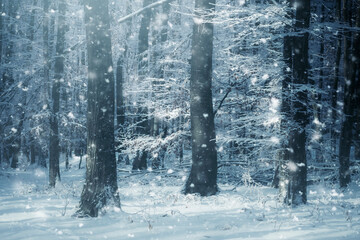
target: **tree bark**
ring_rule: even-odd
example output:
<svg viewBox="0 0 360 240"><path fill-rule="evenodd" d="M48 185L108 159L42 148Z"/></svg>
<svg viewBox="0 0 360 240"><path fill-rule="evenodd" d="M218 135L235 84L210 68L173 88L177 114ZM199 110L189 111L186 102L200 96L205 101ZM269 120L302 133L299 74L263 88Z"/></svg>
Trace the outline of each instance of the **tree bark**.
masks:
<svg viewBox="0 0 360 240"><path fill-rule="evenodd" d="M145 79L145 75L148 71L148 58L149 36L149 31L151 19L151 8L144 11L141 23L139 35L138 52L139 57L138 68L138 72L140 81L143 81ZM137 134L144 135L150 135L150 127L148 115L148 111L147 107L141 106L143 107L138 107L137 112L138 116L137 121L138 121L136 129ZM133 162L133 170L143 170L147 169L147 157L151 154L148 154L146 150L143 150L140 158L136 158ZM151 4L153 0L143 0L143 8Z"/></svg>
<svg viewBox="0 0 360 240"><path fill-rule="evenodd" d="M293 126L286 126L285 122L280 125L282 125L283 131L287 129L289 135L283 144L283 148L280 154L280 163L279 170L280 179L279 183L280 193L280 199L286 203L295 206L301 204L305 204L307 200L307 178L306 145L306 134L305 129L308 122L308 117L306 113L307 91L297 89L297 86L308 84L308 71L309 67L308 60L308 33L306 32L309 27L310 21L310 0L302 0L296 2L295 9L295 22L294 27L297 35L292 37L287 36L284 40L284 58L286 66L286 72L289 72L283 81L283 96L282 111L284 116ZM295 2L289 1L291 8ZM289 11L289 17L293 17L290 9ZM291 98L287 94L291 92L293 94Z"/></svg>
<svg viewBox="0 0 360 240"><path fill-rule="evenodd" d="M58 9L59 13L57 29L56 52L55 60L54 73L54 79L52 82L52 103L53 103L51 116L50 117L50 147L49 152L50 156L49 161L49 183L51 187L55 187L56 181L60 179L60 172L59 159L60 155L59 122L58 118L60 107L60 87L61 81L64 81L64 61L65 39L66 26L65 23L66 3L65 0L60 0Z"/></svg>
<svg viewBox="0 0 360 240"><path fill-rule="evenodd" d="M360 32L358 31L355 36L355 40L354 42L356 58L357 80L356 86L355 102L359 103L360 101ZM356 140L355 149L355 159L360 160L360 107L358 103L357 105L357 115L355 116L357 120L355 135L355 142ZM358 0L358 4L356 22L356 27L360 28L360 1Z"/></svg>
<svg viewBox="0 0 360 240"><path fill-rule="evenodd" d="M16 17L19 6L19 2L14 0L9 2L8 11L9 20L8 27L9 40L5 50L5 63L8 64L4 73L3 78L4 83L6 89L15 83L13 72L14 66L12 66L12 62L14 54L15 40L17 33L17 25L18 25ZM21 138L22 126L22 119L18 115L18 118L9 117L12 118L8 122L12 124L12 128L16 128L16 131L12 131L13 133L11 134L9 144L6 146L9 148L9 152L12 160L11 163L11 168L18 168L18 162L20 151ZM21 115L20 110L21 112L21 107L16 104L15 110L12 114L17 112Z"/></svg>
<svg viewBox="0 0 360 240"><path fill-rule="evenodd" d="M356 46L352 46L352 34L350 30L345 30L344 37L344 101L343 112L344 116L341 129L339 148L339 177L340 187L346 187L350 182L350 155L352 143L353 134L352 133L354 125L354 117L356 104L355 101L356 77L355 73L356 69L355 61L353 61L354 56L355 52ZM343 0L343 7L342 11L343 15L343 22L351 28L352 22L351 12L352 6L352 0Z"/></svg>
<svg viewBox="0 0 360 240"><path fill-rule="evenodd" d="M83 216L97 217L103 206L107 204L108 200L113 199L116 205L120 208L120 202L118 194L115 152L114 129L114 82L111 43L110 20L108 9L108 1L86 0L84 2L88 60L88 99L87 122L87 136L88 134L87 147L86 180L82 193L78 215Z"/></svg>
<svg viewBox="0 0 360 240"><path fill-rule="evenodd" d="M284 74L284 78L282 82L282 100L281 109L282 119L280 128L282 133L286 136L289 129L289 125L288 123L291 118L290 100L292 77L292 47L293 43L292 36L285 36L284 39L283 56L285 65L283 70ZM284 200L288 198L288 182L287 164L290 159L289 143L289 139L285 138L282 142L281 148L279 152L279 161L276 167L273 183L273 187L279 188L280 199ZM292 12L290 9L288 12L288 17L292 17ZM285 30L289 31L291 30L289 27Z"/></svg>
<svg viewBox="0 0 360 240"><path fill-rule="evenodd" d="M3 17L0 17L0 63L2 66L3 52ZM2 16L3 12L3 8L4 10L3 4L3 0L0 0L0 13ZM2 85L2 80L1 78L0 87L0 93L1 95ZM0 72L0 77L2 74L2 72Z"/></svg>
<svg viewBox="0 0 360 240"><path fill-rule="evenodd" d="M332 92L331 104L332 108L332 112L331 133L331 149L334 154L333 155L334 163L337 158L337 145L338 133L336 127L336 123L338 116L337 112L338 106L337 108L338 96L339 81L340 73L340 66L342 49L342 41L341 36L339 33L337 36L337 40L336 61L335 59L334 82ZM341 20L341 0L336 0L336 20L339 24Z"/></svg>
<svg viewBox="0 0 360 240"><path fill-rule="evenodd" d="M116 110L117 120L117 127L121 127L120 128L124 125L125 121L125 116L124 97L123 93L124 77L124 70L123 72L124 64L124 57L126 56L120 56L117 62L116 75L116 106L117 112Z"/></svg>
<svg viewBox="0 0 360 240"><path fill-rule="evenodd" d="M217 185L217 160L216 141L212 97L212 62L213 40L213 25L210 18L207 14L212 14L215 10L215 0L195 0L195 14L193 30L192 45L191 73L190 84L190 110L192 142L192 165L190 174L185 185L184 193L198 193L203 196L215 195L218 190Z"/></svg>

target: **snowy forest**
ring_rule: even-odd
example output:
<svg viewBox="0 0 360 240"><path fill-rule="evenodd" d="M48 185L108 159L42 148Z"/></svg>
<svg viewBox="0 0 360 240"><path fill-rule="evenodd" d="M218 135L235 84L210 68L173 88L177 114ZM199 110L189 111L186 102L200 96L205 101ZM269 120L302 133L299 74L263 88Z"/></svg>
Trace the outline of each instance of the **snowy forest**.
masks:
<svg viewBox="0 0 360 240"><path fill-rule="evenodd" d="M0 0L0 240L17 239L226 239L360 239L360 0L40 0Z"/></svg>

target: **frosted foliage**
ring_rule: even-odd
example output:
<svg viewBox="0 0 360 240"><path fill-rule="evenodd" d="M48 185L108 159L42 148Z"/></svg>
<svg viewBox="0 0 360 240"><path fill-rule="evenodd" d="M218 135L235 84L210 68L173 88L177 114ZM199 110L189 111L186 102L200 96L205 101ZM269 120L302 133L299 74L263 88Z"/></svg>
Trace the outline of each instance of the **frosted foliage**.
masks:
<svg viewBox="0 0 360 240"><path fill-rule="evenodd" d="M218 113L216 120L217 134L217 144L227 150L230 154L221 154L220 162L234 161L239 162L241 166L252 166L248 169L251 175L256 174L262 175L258 170L271 167L277 152L276 148L269 147L278 145L282 138L279 131L279 126L281 118L280 111L282 63L282 33L284 29L284 20L281 16L286 13L284 6L279 4L252 4L244 5L246 1L235 1L234 6L227 4L223 1L218 1L217 12L214 20L215 30L214 54L215 58L214 71L214 83L215 107L225 93L229 85L232 89L223 106ZM220 174L231 169L225 167L220 169ZM241 171L247 170L240 167L236 168ZM260 157L262 161L253 161Z"/></svg>
<svg viewBox="0 0 360 240"><path fill-rule="evenodd" d="M101 85L115 89L116 97L120 97L117 87L122 86L122 104L95 109L97 116L103 116L114 108L119 115L114 117L116 126L117 173L121 208L110 203L101 209L99 218L94 219L72 217L77 211L87 169L86 150L91 152L102 151L103 143L87 142L87 116L95 110L87 107L89 94L104 94L104 89L87 90L99 76L89 70L84 11L93 9L82 0L66 0L66 26L64 55L56 56L57 27L59 20L59 1L49 1L49 8L45 13L43 1L24 0L20 1L2 0L1 12L0 119L0 240L29 239L247 239L360 239L360 163L355 159L357 144L350 147L350 166L351 182L347 188L339 188L339 141L347 115L343 112L347 107L344 89L355 87L350 79L344 77L344 29L351 32L356 29L336 20L333 1L311 1L311 20L309 50L309 84L282 85L284 78L294 70L284 64L283 50L285 33L296 23L287 17L286 1L246 0L217 0L214 12L203 18L194 14L194 0L171 0L167 6L163 0L147 1L158 5L151 9L147 49L139 54L139 34L143 16L143 0L109 1L110 25L113 63L103 63L105 76L123 74L123 80L110 87L111 77L104 78ZM196 113L201 122L214 116L216 128L216 146L218 155L217 178L219 190L216 196L202 197L195 194L182 195L192 164L190 106L190 72L193 25L200 26L199 30L205 32L204 23L214 23L214 39L212 69L212 100L215 113L204 110ZM288 162L280 167L279 187L288 189L292 182L288 180L301 170L307 170L308 204L294 208L279 202L279 190L271 187L279 160L297 153L296 145L287 149L290 132L304 130L307 137L306 145L307 163ZM50 125L53 119L52 85L60 83L60 108L58 112L61 181L57 182L54 189L49 188L49 173ZM296 101L295 93L306 92L308 122L306 128L300 128L290 120L297 111L284 114L284 100ZM147 152L147 166L141 170L132 170L132 163L143 156ZM64 73L56 77L54 69L57 56L64 60ZM337 49L341 47L340 68L337 75L335 66ZM203 102L204 96L191 96L194 101ZM10 166L14 158L18 158L18 166L14 169ZM209 146L202 143L199 151L206 152ZM291 94L284 94L283 88L291 87ZM326 11L324 23L320 23L322 11ZM301 54L300 49L294 47L293 54ZM352 54L349 60L355 63L358 59ZM357 125L353 124L353 133L358 133ZM44 36L48 22L48 39ZM339 75L338 88L333 87ZM354 11L352 24L356 24ZM101 41L94 43L102 48ZM207 165L206 158L200 165ZM324 52L320 53L323 42Z"/></svg>

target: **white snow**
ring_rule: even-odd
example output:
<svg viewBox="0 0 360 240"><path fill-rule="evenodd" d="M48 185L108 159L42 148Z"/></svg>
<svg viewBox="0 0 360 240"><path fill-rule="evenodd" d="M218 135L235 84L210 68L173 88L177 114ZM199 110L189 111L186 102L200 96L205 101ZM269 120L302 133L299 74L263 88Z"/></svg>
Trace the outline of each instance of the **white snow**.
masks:
<svg viewBox="0 0 360 240"><path fill-rule="evenodd" d="M84 181L85 168L77 170L78 157L71 160L71 169L65 172L63 161L61 165L62 182L58 183L55 189L48 189L48 174L46 169L31 166L16 170L0 169L0 239L5 240L34 239L38 240L59 239L167 239L175 240L194 239L316 239L360 239L360 190L359 183L352 183L348 190L342 191L337 187L324 184L310 186L307 205L293 208L280 204L277 200L277 190L267 187L249 185L245 186L234 186L230 184L219 184L221 190L217 196L203 197L195 195L185 195L181 193L186 177L177 169L166 170L162 172L137 172L132 174L126 171L119 171L118 180L122 209L109 205L103 210L107 213L96 218L76 218L72 217L76 210Z"/></svg>

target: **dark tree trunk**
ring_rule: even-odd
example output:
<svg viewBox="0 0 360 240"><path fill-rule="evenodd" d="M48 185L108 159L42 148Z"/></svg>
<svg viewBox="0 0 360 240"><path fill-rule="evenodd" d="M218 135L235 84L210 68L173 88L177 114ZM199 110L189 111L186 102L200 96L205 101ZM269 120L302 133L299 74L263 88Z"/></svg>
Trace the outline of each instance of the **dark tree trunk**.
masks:
<svg viewBox="0 0 360 240"><path fill-rule="evenodd" d="M295 114L292 118L296 124L296 128L290 131L289 141L289 145L292 150L288 167L289 177L289 195L288 202L294 205L305 204L307 200L307 173L306 150L306 134L305 129L308 122L308 117L306 113L307 109L306 105L307 101L307 91L295 91L295 99L292 103ZM308 73L309 69L308 56L308 51L309 33L306 32L310 24L310 0L296 1L296 17L295 30L299 35L293 38L293 81L294 85L304 85L308 84Z"/></svg>
<svg viewBox="0 0 360 240"><path fill-rule="evenodd" d="M116 123L116 127L118 130L118 134L122 135L123 133L125 121L125 113L124 98L123 94L124 74L124 68L123 63L124 65L125 52L124 55L119 57L118 62L117 60L116 77L116 119L117 119ZM117 162L120 163L122 159L122 149L120 149L120 142L116 141L116 145L118 156Z"/></svg>
<svg viewBox="0 0 360 240"><path fill-rule="evenodd" d="M15 40L18 33L18 25L16 17L19 6L19 1L10 1L8 7L8 14L9 18L8 28L9 40L5 49L5 63L10 65L5 69L3 77L4 84L6 88L10 87L14 82L13 70L15 66L12 66L12 59L14 55ZM13 132L8 145L7 146L9 150L9 157L10 155L12 160L11 163L11 168L18 168L18 160L20 153L22 126L23 122L21 116L21 108L19 105L15 105L15 112L11 114L18 115L18 116L14 118L11 116L11 120L7 122L11 123L16 130L17 131ZM13 114L17 112L19 114Z"/></svg>
<svg viewBox="0 0 360 240"><path fill-rule="evenodd" d="M0 17L0 65L2 65L3 55L3 30L4 32L3 23L3 19L4 18ZM0 117L0 137L1 135L0 144L0 164L2 163L3 159L3 150L4 142L3 135L4 137L2 120ZM3 73L1 69L0 74L0 96L3 92ZM0 12L2 15L3 11L3 0L0 0Z"/></svg>
<svg viewBox="0 0 360 240"><path fill-rule="evenodd" d="M284 78L282 82L282 98L281 111L282 115L281 128L281 133L286 134L289 130L288 120L290 119L290 95L291 90L290 88L292 80L292 71L291 73L292 65L292 36L284 36L284 42L283 55L285 66L283 71L284 73ZM287 195L288 175L286 170L286 166L289 160L289 154L290 156L289 147L289 142L288 138L283 140L281 148L279 152L279 161L275 171L274 178L272 185L280 190L280 195L282 199L286 199Z"/></svg>
<svg viewBox="0 0 360 240"><path fill-rule="evenodd" d="M283 135L287 136L290 127L289 122L291 119L291 106L290 99L292 79L292 69L293 61L292 57L293 47L293 41L292 36L287 35L284 38L283 57L285 65L283 70L284 76L282 83L282 100L281 109L282 119L280 128ZM272 184L274 188L279 188L279 193L281 201L286 201L289 197L288 187L289 179L287 168L287 165L290 159L290 151L289 140L288 138L284 138L281 144L281 148L278 154L279 160L277 165L275 169L274 179ZM287 17L291 20L294 16L293 11L289 8L287 12ZM287 34L292 31L292 27L288 26L285 29ZM289 2L289 7L293 7L293 1L291 0Z"/></svg>
<svg viewBox="0 0 360 240"><path fill-rule="evenodd" d="M78 212L79 216L84 216L97 217L102 207L107 204L108 200L113 199L116 205L120 207L120 202L118 194L115 152L114 129L114 82L112 58L110 24L110 18L108 10L108 1L86 0L84 2L87 43L88 61L88 97L87 130L88 137L87 146L86 181L81 195L80 208Z"/></svg>
<svg viewBox="0 0 360 240"><path fill-rule="evenodd" d="M36 153L35 148L34 139L31 139L30 148L30 158L31 158L30 162L31 164L35 164L36 162Z"/></svg>
<svg viewBox="0 0 360 240"><path fill-rule="evenodd" d="M206 17L203 12L210 13L215 12L215 0L196 0L195 3L196 18L205 20L199 24L196 22L193 27L192 50L190 88L190 99L192 146L192 165L190 174L185 185L184 194L193 193L198 193L203 196L215 195L217 191L217 161L216 140L213 109L212 98L212 62L213 40L213 25L210 18Z"/></svg>
<svg viewBox="0 0 360 240"><path fill-rule="evenodd" d="M124 57L126 56L120 56L117 63L116 76L116 102L117 112L116 110L117 118L117 125L118 127L122 127L124 125L125 121L125 115L124 98L123 94L124 74L123 67L124 61Z"/></svg>
<svg viewBox="0 0 360 240"><path fill-rule="evenodd" d="M60 171L59 158L60 156L59 123L58 117L60 108L60 84L64 77L64 61L65 39L65 34L66 30L65 19L66 5L65 0L61 0L59 3L59 12L57 32L56 51L54 71L54 79L52 85L52 103L53 103L51 116L50 119L50 144L49 155L50 153L49 162L49 183L51 187L55 187L56 181L60 179Z"/></svg>
<svg viewBox="0 0 360 240"><path fill-rule="evenodd" d="M160 64L159 60L162 56L165 57L161 52L164 48L168 38L168 18L170 10L170 6L169 2L165 2L162 6L162 13L158 12L155 14L161 14L160 18L162 19L161 26L160 37L158 36L159 32L156 30L153 30L153 46L160 45L154 50L153 57L153 67L156 69L154 77L155 79L152 83L153 93L152 97L155 99L157 94L162 91L164 91L163 89L165 73L164 71L165 67L164 61ZM165 125L167 123L162 119L155 116L156 109L152 109L151 134L152 136L156 137L160 135L163 139L167 137L167 127L161 128L161 125ZM166 145L162 145L157 156L153 159L152 166L153 169L159 169L164 161L164 159L167 149ZM158 24L155 20L153 24ZM153 28L158 29L158 25ZM156 19L156 17L153 18Z"/></svg>
<svg viewBox="0 0 360 240"><path fill-rule="evenodd" d="M44 105L48 105L49 88L50 80L50 72L51 64L50 57L49 36L49 20L50 22L49 13L49 9L50 5L49 0L43 0L43 9L44 13L43 20L43 46L44 66L44 83L45 87L44 88L43 97Z"/></svg>
<svg viewBox="0 0 360 240"><path fill-rule="evenodd" d="M321 29L322 34L321 35L320 50L319 55L320 59L319 60L320 63L319 80L318 84L317 82L312 80L310 81L312 85L320 90L318 93L313 93L313 109L314 113L313 113L315 121L315 131L317 135L318 133L319 139L313 142L315 153L315 162L324 162L323 149L323 129L322 125L317 123L322 122L321 107L322 101L322 95L321 91L323 91L324 74L324 70L326 66L324 65L325 51L325 36L324 31L325 31L324 27L325 15L325 3L323 0L320 5L321 5L321 13L320 22L322 26Z"/></svg>
<svg viewBox="0 0 360 240"><path fill-rule="evenodd" d="M332 92L331 102L332 110L331 134L331 149L333 153L333 155L334 163L337 158L337 143L338 135L336 126L336 122L338 117L337 111L338 93L339 83L340 71L341 53L342 43L341 36L339 33L337 36L337 45L335 65L334 78L334 82ZM336 0L335 6L336 8L336 19L339 24L341 20L341 0Z"/></svg>
<svg viewBox="0 0 360 240"><path fill-rule="evenodd" d="M3 54L3 17L1 17L0 20L0 64L2 64ZM3 0L0 0L0 12L2 15L4 7L3 6ZM0 87L0 93L1 95L2 85L2 80L1 78ZM0 72L0 77L2 73L3 72Z"/></svg>
<svg viewBox="0 0 360 240"><path fill-rule="evenodd" d="M143 81L147 72L148 68L148 59L149 35L149 31L151 19L151 8L144 11L141 23L139 35L138 51L139 57L138 72L140 81ZM139 107L137 112L138 116L138 121L136 129L137 134L144 135L150 135L150 127L148 115L148 109L145 107ZM143 170L147 169L147 157L151 155L145 150L143 150L140 158L136 158L133 162L133 170ZM143 7L145 7L151 4L153 0L144 0Z"/></svg>
<svg viewBox="0 0 360 240"><path fill-rule="evenodd" d="M49 35L49 15L50 1L48 0L43 0L43 21L42 25L43 29L43 36L42 34L43 40L43 50L44 64L43 69L44 85L43 90L41 94L41 98L43 106L49 106L50 73L51 63L50 58ZM38 151L38 164L42 167L46 168L47 166L46 159L44 155L43 149L36 143L35 148L35 153L37 149ZM35 155L34 153L34 157L35 159Z"/></svg>
<svg viewBox="0 0 360 240"><path fill-rule="evenodd" d="M293 150L290 156L289 177L289 189L290 197L289 202L293 205L305 204L307 201L307 172L306 149L306 134L305 129L308 122L307 109L306 103L307 103L307 91L296 91L293 105L295 114L293 118L297 126L297 128L290 131L290 142L289 140L290 148ZM295 85L304 85L308 84L308 73L309 69L308 56L308 47L309 33L305 32L308 30L310 22L310 0L296 1L296 17L295 30L299 35L293 38L293 81ZM292 164L294 168L291 167Z"/></svg>
<svg viewBox="0 0 360 240"><path fill-rule="evenodd" d="M65 155L66 153L65 160L65 169L67 169L68 171L69 167L69 157L70 153L69 155L70 151L70 148L68 147L64 150L66 151Z"/></svg>
<svg viewBox="0 0 360 240"><path fill-rule="evenodd" d="M139 36L138 50L139 58L139 65L138 65L140 77L145 75L144 74L146 73L148 64L147 65L148 58L146 57L148 53L149 41L149 31L151 19L151 9L148 9L144 11L141 21ZM143 0L143 7L145 7L151 4L153 0Z"/></svg>
<svg viewBox="0 0 360 240"><path fill-rule="evenodd" d="M307 178L306 145L306 134L305 129L308 122L308 117L306 113L307 109L306 105L307 101L307 92L296 89L299 86L308 84L308 72L309 68L308 59L308 33L306 32L309 27L310 19L310 0L302 0L296 2L295 29L297 35L293 37L285 37L284 42L284 58L286 65L286 74L283 83L283 100L282 107L283 117L291 121L294 126L287 126L282 122L283 130L288 129L289 134L288 139L284 141L280 157L280 163L279 170L280 179L279 183L280 187L280 197L285 203L294 205L305 204L307 200ZM288 93L292 91L293 97L289 98ZM291 7L294 1L290 1ZM291 82L292 77L292 87L290 90ZM292 72L292 76L287 72Z"/></svg>
<svg viewBox="0 0 360 240"><path fill-rule="evenodd" d="M339 177L340 187L346 187L350 182L350 154L352 143L353 134L352 133L354 125L354 118L356 103L355 104L356 74L355 76L356 68L355 61L353 61L354 56L355 52L356 46L352 46L352 34L350 30L345 30L344 37L344 99L343 114L344 114L341 131L340 137L339 152L339 161L340 165L339 172ZM352 0L343 0L343 19L344 23L351 27L352 23L351 13L352 5Z"/></svg>
<svg viewBox="0 0 360 240"><path fill-rule="evenodd" d="M355 102L358 103L360 102L360 32L358 31L355 36L355 40L354 42L356 58L357 80L356 86ZM357 110L357 114L355 115L356 119L356 123L355 140L356 141L355 146L355 159L360 160L360 104L356 104ZM358 1L357 15L356 20L356 27L360 28L360 1Z"/></svg>

